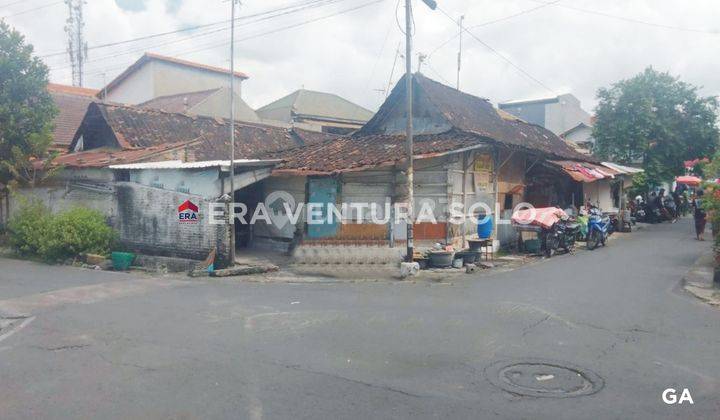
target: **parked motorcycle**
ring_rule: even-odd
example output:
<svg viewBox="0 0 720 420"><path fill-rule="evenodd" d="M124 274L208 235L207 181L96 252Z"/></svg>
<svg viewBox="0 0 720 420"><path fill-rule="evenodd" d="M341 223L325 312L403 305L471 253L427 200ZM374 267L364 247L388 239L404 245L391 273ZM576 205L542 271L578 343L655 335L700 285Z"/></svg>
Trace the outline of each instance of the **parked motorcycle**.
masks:
<svg viewBox="0 0 720 420"><path fill-rule="evenodd" d="M544 252L546 257L552 257L558 250L563 249L566 253L570 253L574 251L575 241L580 229L580 224L567 220L559 220L549 229L544 232Z"/></svg>
<svg viewBox="0 0 720 420"><path fill-rule="evenodd" d="M608 237L612 232L612 224L609 217L603 216L601 211L594 207L590 212L588 219L587 248L592 251L600 245L605 245Z"/></svg>

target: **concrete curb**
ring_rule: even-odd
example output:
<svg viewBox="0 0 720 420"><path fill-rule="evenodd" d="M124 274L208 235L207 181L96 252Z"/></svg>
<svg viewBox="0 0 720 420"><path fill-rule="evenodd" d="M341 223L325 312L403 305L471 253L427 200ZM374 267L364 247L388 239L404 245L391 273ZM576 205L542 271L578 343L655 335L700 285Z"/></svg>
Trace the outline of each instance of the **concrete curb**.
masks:
<svg viewBox="0 0 720 420"><path fill-rule="evenodd" d="M682 285L685 290L697 298L715 307L720 307L720 290L713 287L713 280L715 268L714 255L712 250L704 253L698 258L687 273L682 277Z"/></svg>

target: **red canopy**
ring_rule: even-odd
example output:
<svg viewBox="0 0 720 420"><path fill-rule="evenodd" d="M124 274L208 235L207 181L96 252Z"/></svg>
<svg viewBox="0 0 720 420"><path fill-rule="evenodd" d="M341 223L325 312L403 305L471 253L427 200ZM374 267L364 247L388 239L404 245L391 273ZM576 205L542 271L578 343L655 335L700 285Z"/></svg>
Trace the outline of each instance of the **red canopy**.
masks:
<svg viewBox="0 0 720 420"><path fill-rule="evenodd" d="M697 177L693 176L680 176L676 178L676 182L679 184L684 184L690 186L696 187L700 185L701 181L701 179Z"/></svg>
<svg viewBox="0 0 720 420"><path fill-rule="evenodd" d="M535 208L519 210L514 213L511 219L513 223L527 225L536 225L547 229L551 227L559 220L568 216L562 209L555 207L549 207L547 208Z"/></svg>

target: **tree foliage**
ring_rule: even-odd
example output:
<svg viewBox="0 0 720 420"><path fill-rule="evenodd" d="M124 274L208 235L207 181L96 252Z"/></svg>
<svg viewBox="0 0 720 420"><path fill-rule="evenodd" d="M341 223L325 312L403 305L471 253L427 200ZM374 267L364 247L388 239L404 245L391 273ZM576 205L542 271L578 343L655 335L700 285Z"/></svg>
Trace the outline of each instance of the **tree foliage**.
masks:
<svg viewBox="0 0 720 420"><path fill-rule="evenodd" d="M4 21L0 21L0 183L24 183L33 184L38 181L38 173L48 176L43 170L49 160L39 164L40 160L48 157L48 149L52 141L52 121L57 111L52 99L47 91L48 75L48 68L39 58L33 55L33 46L27 43L21 34L8 26Z"/></svg>
<svg viewBox="0 0 720 420"><path fill-rule="evenodd" d="M600 88L597 95L599 102L592 136L596 139L595 152L601 158L628 164L642 163L649 184L656 185L683 173L683 161L713 155L717 147L719 136L716 124L718 105L717 97L703 97L698 94L698 87L684 82L666 72L662 73L649 67L633 78L614 83L610 88Z"/></svg>

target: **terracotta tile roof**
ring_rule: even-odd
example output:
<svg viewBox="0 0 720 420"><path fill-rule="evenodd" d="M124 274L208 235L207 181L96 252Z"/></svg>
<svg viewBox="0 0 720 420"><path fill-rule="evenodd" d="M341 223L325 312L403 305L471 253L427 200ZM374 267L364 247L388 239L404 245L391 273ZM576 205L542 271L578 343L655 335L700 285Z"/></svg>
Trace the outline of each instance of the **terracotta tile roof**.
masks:
<svg viewBox="0 0 720 420"><path fill-rule="evenodd" d="M142 103L138 105L139 107L155 109L159 109L164 111L178 113L184 113L189 109L193 107L221 89L222 88L217 88L202 91L182 93L173 95L161 96Z"/></svg>
<svg viewBox="0 0 720 420"><path fill-rule="evenodd" d="M215 160L228 158L230 130L229 122L223 119L189 115L124 105L95 102L89 107L81 128L70 148L74 148L80 136L83 135L83 145L86 150L101 147L112 147L129 150L157 147L165 145L186 144L187 160ZM290 149L306 144L337 137L321 133L310 133L304 130L250 123L239 122L235 124L235 158L252 158L259 154Z"/></svg>
<svg viewBox="0 0 720 420"><path fill-rule="evenodd" d="M185 147L186 143L179 143L175 144L169 144L138 149L121 150L109 148L100 148L58 156L53 162L53 166L60 166L70 168L99 168L114 164L133 163L142 161L161 160L167 160L164 154L175 150L179 150Z"/></svg>
<svg viewBox="0 0 720 420"><path fill-rule="evenodd" d="M344 172L398 163L405 159L405 135L369 135L360 137L345 137L321 141L311 145L282 152L268 153L258 156L264 158L280 158L286 160L277 167L276 172L281 173L309 173L326 174ZM441 134L415 136L414 151L416 158L426 158L464 149L480 147L485 143L483 139L476 135L458 132L447 132Z"/></svg>
<svg viewBox="0 0 720 420"><path fill-rule="evenodd" d="M47 89L53 99L58 110L58 113L53 121L54 125L53 136L53 146L60 148L66 148L72 141L74 136L84 117L89 104L95 100L93 95L98 91L91 89L54 84L48 84Z"/></svg>
<svg viewBox="0 0 720 420"><path fill-rule="evenodd" d="M146 63L152 60L156 60L174 64L217 73L226 74L231 74L228 69L217 67L161 55L147 52L114 79L104 88L98 93L99 97L104 92L109 92L122 82L125 79L133 73L138 70ZM245 73L236 71L235 76L246 80L248 77Z"/></svg>
<svg viewBox="0 0 720 420"><path fill-rule="evenodd" d="M300 139L303 145L310 145L331 139L335 139L341 137L338 135L308 130L297 128L293 128L292 130L295 135Z"/></svg>
<svg viewBox="0 0 720 420"><path fill-rule="evenodd" d="M455 129L480 135L492 141L511 147L520 147L532 152L539 152L560 158L586 160L589 158L577 152L564 141L545 128L516 119L512 119L504 114L500 115L488 100L462 92L416 73L413 78L415 86L416 96L426 98L440 113L450 126ZM371 134L383 134L382 124L395 116L395 108L405 102L405 83L403 78L398 83L388 98L375 115L356 135L361 136Z"/></svg>
<svg viewBox="0 0 720 420"><path fill-rule="evenodd" d="M52 83L48 83L47 90L52 93L62 93L81 96L87 96L94 97L100 90L96 89L81 87L66 85Z"/></svg>

